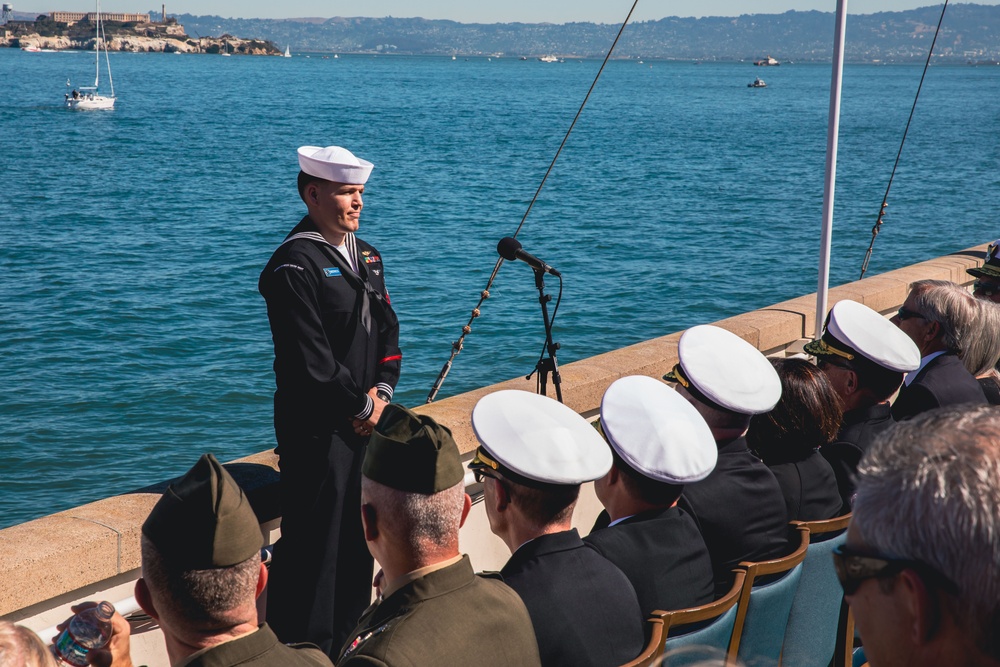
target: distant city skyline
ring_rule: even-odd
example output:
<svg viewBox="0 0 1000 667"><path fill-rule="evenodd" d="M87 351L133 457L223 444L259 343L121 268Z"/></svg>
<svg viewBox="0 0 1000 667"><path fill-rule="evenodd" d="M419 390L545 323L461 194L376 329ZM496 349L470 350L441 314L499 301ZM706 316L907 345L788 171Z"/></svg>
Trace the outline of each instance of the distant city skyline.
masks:
<svg viewBox="0 0 1000 667"><path fill-rule="evenodd" d="M260 0L170 0L166 5L167 14L217 15L232 18L375 17L446 19L466 23L541 23L593 22L598 23L621 23L632 4L631 0L549 0L545 3L534 0L507 0L491 3L472 3L467 0L369 0L363 4L317 0L288 0L279 3ZM760 0L749 3L737 0L640 0L632 21L657 20L666 17L738 16L744 14L776 14L791 10L805 11L812 10L831 12L836 9L836 0ZM928 0L848 0L848 13L868 14L886 11L899 11L932 5ZM15 11L45 13L56 10L91 11L94 5L86 0L14 0ZM102 12L144 12L159 8L163 1L153 3L146 0L102 0ZM977 4L997 5L1000 0L986 0Z"/></svg>

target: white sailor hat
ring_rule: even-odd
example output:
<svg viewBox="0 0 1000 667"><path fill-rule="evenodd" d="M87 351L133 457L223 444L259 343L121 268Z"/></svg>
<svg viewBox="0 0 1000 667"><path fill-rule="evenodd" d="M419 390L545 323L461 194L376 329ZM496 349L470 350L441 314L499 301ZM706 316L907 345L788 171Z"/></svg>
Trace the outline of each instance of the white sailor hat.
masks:
<svg viewBox="0 0 1000 667"><path fill-rule="evenodd" d="M808 353L818 357L838 357L853 361L858 355L879 366L895 372L909 372L918 368L921 358L920 351L910 337L889 320L867 306L854 301L842 300L833 306L829 314L825 331L821 339L807 344L804 349Z"/></svg>
<svg viewBox="0 0 1000 667"><path fill-rule="evenodd" d="M736 413L750 415L769 412L781 397L781 383L776 371L768 359L752 345L730 331L711 325L699 325L684 331L678 345L679 363L663 378L679 383L698 399Z"/></svg>
<svg viewBox="0 0 1000 667"><path fill-rule="evenodd" d="M613 449L631 468L651 479L676 485L681 485L698 481L708 476L715 467L718 455L716 442L705 420L693 405L665 384L647 376L630 376L614 381L604 394L601 405L600 422L603 433Z"/></svg>
<svg viewBox="0 0 1000 667"><path fill-rule="evenodd" d="M307 174L326 180L345 184L362 185L366 183L373 168L372 163L357 157L347 149L337 146L330 146L323 148L315 146L303 146L298 148L298 158L300 169Z"/></svg>
<svg viewBox="0 0 1000 667"><path fill-rule="evenodd" d="M503 390L487 395L478 401L472 413L472 425L480 446L469 468L492 468L513 481L530 486L550 484L561 485L576 485L595 480L605 475L612 465L612 455L607 445L594 428L574 410L551 398L519 390Z"/></svg>

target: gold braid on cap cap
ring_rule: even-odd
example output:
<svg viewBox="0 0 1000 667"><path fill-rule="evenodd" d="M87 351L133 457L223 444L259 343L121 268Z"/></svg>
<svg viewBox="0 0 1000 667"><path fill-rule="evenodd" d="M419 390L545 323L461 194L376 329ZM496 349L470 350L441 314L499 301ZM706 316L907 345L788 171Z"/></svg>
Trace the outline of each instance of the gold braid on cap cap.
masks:
<svg viewBox="0 0 1000 667"><path fill-rule="evenodd" d="M485 452L482 447L478 447L474 458L470 463L470 468L477 467L488 467L499 472L500 464L488 456Z"/></svg>
<svg viewBox="0 0 1000 667"><path fill-rule="evenodd" d="M691 384L689 379L685 376L681 367L680 363L674 365L672 372L676 380L685 388L689 388Z"/></svg>
<svg viewBox="0 0 1000 667"><path fill-rule="evenodd" d="M826 355L840 356L848 360L853 360L855 355L832 346L827 341L823 338L808 344L804 347L805 351L815 356Z"/></svg>

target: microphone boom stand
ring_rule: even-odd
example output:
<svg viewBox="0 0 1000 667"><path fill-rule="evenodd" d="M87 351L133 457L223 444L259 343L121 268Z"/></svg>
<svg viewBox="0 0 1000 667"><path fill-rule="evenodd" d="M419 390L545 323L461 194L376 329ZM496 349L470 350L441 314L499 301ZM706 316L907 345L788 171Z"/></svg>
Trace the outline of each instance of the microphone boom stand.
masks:
<svg viewBox="0 0 1000 667"><path fill-rule="evenodd" d="M541 306L546 336L545 345L545 350L536 365L535 371L538 375L539 394L546 395L546 390L548 375L551 371L557 399L562 404L561 378L557 364L556 353L561 344L552 341L552 326L549 316L547 305L551 299L550 295L545 294L544 270L533 267L536 286L539 292L539 302ZM531 373L525 378L530 379Z"/></svg>

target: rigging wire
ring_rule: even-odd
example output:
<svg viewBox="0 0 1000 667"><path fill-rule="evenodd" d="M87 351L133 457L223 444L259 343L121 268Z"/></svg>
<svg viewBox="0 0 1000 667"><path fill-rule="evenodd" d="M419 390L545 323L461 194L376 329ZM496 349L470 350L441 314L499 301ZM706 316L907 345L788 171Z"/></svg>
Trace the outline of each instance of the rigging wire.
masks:
<svg viewBox="0 0 1000 667"><path fill-rule="evenodd" d="M863 262L859 279L864 278L872 255L875 240L883 224L887 206L887 200L900 159L901 155L924 81L948 4L948 0L945 0L933 39L929 49L918 87L904 131L890 177L876 222L872 229L872 237Z"/></svg>
<svg viewBox="0 0 1000 667"><path fill-rule="evenodd" d="M515 238L522 228L549 175L554 167L567 141L586 105L602 73L637 5L639 0L635 0L612 43L590 87L573 119L524 214L513 236ZM467 323L462 329L462 334L452 345L452 351L427 397L426 403L433 402L452 366L454 360L464 347L464 338L471 333L472 322L480 316L483 303L491 296L489 291L504 261L502 256L497 261L475 307L472 311ZM562 282L560 278L560 301L562 290ZM552 319L554 323L555 311Z"/></svg>

